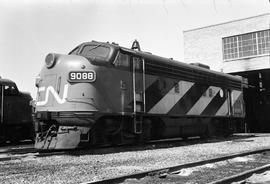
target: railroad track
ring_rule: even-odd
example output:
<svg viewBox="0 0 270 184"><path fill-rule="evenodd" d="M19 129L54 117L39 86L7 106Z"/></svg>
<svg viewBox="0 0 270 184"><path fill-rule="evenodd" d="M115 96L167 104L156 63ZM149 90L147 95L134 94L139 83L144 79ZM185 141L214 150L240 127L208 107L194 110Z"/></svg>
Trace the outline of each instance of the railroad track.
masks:
<svg viewBox="0 0 270 184"><path fill-rule="evenodd" d="M41 157L57 155L63 155L67 153L64 151L45 152L39 152L32 150L34 151L30 151L23 153L24 152L20 152L13 154L0 154L0 162L5 161L13 160L18 159L20 159L31 156L37 157Z"/></svg>
<svg viewBox="0 0 270 184"><path fill-rule="evenodd" d="M75 154L82 149L68 150L39 150L35 149L33 144L31 145L22 145L5 148L1 148L0 151L0 162L3 161L5 161L19 159L31 156L37 157L41 157L57 155L71 154Z"/></svg>
<svg viewBox="0 0 270 184"><path fill-rule="evenodd" d="M23 154L35 152L37 151L32 147L18 147L20 148L13 147L15 148L4 149L0 151L0 155L3 154Z"/></svg>
<svg viewBox="0 0 270 184"><path fill-rule="evenodd" d="M191 181L195 183L201 183L222 184L235 182L243 180L249 177L255 173L260 173L270 169L270 164L265 165L266 161L262 159L269 160L270 156L270 149L261 149L259 150L251 151L234 154L201 161L184 164L154 170L128 175L107 179L101 181L89 182L85 182L82 184L102 184L125 183L162 183L183 183ZM232 172L224 171L228 173L223 175L217 172L219 168L215 168L210 174L201 173L201 177L197 176L183 176L183 171L187 171L193 168L206 168L217 163L228 163L230 167L221 164L221 167L228 169L237 167L239 171ZM256 157L257 161L250 164L252 169L248 169L247 162L242 163L243 167L239 169L241 164L234 162L234 164L230 164L233 159L247 157L252 156ZM260 164L256 162L260 161ZM200 174L199 172L196 174Z"/></svg>
<svg viewBox="0 0 270 184"><path fill-rule="evenodd" d="M260 174L266 171L269 171L270 169L270 164L267 164L260 167L257 167L257 168L246 171L243 172L238 174L223 178L210 183L208 184L226 184L236 182L245 183L244 181L250 177L254 174Z"/></svg>
<svg viewBox="0 0 270 184"><path fill-rule="evenodd" d="M198 144L208 142L206 143L213 142L217 142L231 140L236 140L234 141L242 140L242 138L253 137L255 135L248 135L243 136L235 135L234 136L227 138L201 139L197 137L190 138L187 140L183 140L180 138L161 140L156 140L150 141L142 145L126 144L115 146L108 145L98 146L90 148L80 148L72 150L36 150L33 146L28 144L26 145L21 145L4 148L0 148L0 162L3 161L12 160L26 157L31 156L42 157L56 155L73 154L71 155L90 154L105 154L117 152L132 151L136 151L140 150L149 149L149 145L153 150L152 146L154 145L154 149L161 148L171 147L176 146Z"/></svg>

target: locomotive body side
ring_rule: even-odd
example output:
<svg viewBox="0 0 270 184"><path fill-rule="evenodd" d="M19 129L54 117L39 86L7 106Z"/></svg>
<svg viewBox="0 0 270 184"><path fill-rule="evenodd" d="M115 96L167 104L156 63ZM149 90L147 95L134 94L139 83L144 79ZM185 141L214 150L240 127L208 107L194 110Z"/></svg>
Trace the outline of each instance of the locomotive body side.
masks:
<svg viewBox="0 0 270 184"><path fill-rule="evenodd" d="M230 132L233 125L240 122L244 115L241 79L197 67L179 63L149 54L138 52L111 44L98 42L89 42L81 45L68 55L51 55L36 81L38 89L36 113L37 123L39 127L35 147L39 149L72 149L81 145L114 144L119 144L156 139L175 137L204 136Z"/></svg>
<svg viewBox="0 0 270 184"><path fill-rule="evenodd" d="M204 137L210 135L222 135L231 134L234 130L243 131L243 119L245 115L244 104L242 90L242 83L241 78L231 76L207 70L197 67L191 68L184 65L176 67L174 67L162 64L163 71L159 68L161 64L156 63L157 59L153 61L151 59L146 59L146 74L149 73L156 78L146 90L146 108L148 113L154 116L159 117L165 126L163 124L164 129L160 133L159 137L167 138L168 137L176 137L180 135L184 138L192 136L199 136Z"/></svg>

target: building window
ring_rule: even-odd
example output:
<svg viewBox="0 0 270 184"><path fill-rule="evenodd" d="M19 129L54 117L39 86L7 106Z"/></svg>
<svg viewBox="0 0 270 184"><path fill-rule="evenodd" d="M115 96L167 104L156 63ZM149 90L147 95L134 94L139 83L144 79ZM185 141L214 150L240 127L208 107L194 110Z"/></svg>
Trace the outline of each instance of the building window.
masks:
<svg viewBox="0 0 270 184"><path fill-rule="evenodd" d="M222 39L223 47L223 60L228 60L246 57L260 55L265 54L269 54L270 52L270 31L269 29L267 30L261 31L239 35L228 37Z"/></svg>
<svg viewBox="0 0 270 184"><path fill-rule="evenodd" d="M257 55L257 46L256 37L256 33L251 33L247 34L238 36L239 52L239 57L243 57Z"/></svg>
<svg viewBox="0 0 270 184"><path fill-rule="evenodd" d="M258 49L259 53L257 54L266 54L270 52L270 30L266 30L264 31L258 32L257 36L258 42Z"/></svg>
<svg viewBox="0 0 270 184"><path fill-rule="evenodd" d="M225 61L226 59L230 59L237 58L238 56L238 50L237 41L237 37L230 37L228 38L224 38L223 41L223 53Z"/></svg>

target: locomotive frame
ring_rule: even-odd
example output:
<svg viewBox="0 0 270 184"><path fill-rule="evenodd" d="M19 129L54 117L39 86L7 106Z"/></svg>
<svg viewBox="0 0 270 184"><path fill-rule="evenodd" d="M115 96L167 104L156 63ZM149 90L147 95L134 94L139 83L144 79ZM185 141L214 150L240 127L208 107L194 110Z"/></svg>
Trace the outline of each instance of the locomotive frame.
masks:
<svg viewBox="0 0 270 184"><path fill-rule="evenodd" d="M245 112L242 93L243 83L242 78L221 73L197 66L183 63L153 55L139 50L129 49L113 44L93 41L78 45L69 55L49 54L46 58L46 65L42 70L36 82L38 89L38 95L36 111L36 120L40 128L36 141L36 149L64 149L75 148L81 145L114 144L121 144L176 137L186 138L192 136L199 136L204 137L216 135L228 135L237 129L242 129ZM135 42L134 48L139 48L139 44Z"/></svg>

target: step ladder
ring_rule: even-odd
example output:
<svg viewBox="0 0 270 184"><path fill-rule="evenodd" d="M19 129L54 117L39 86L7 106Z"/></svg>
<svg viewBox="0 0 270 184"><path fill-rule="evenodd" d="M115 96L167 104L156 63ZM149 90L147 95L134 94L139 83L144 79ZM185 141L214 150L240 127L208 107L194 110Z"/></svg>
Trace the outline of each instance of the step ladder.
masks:
<svg viewBox="0 0 270 184"><path fill-rule="evenodd" d="M134 119L134 133L137 134L141 134L142 132L142 123L143 119L141 114L145 113L144 112L144 105L143 92L139 92L141 93L136 93L135 95L134 114L135 114Z"/></svg>
<svg viewBox="0 0 270 184"><path fill-rule="evenodd" d="M143 121L143 115L145 112L145 61L143 58L137 57L136 56L132 58L132 62L133 84L133 92L134 100L133 98L134 106L133 105L134 115L133 122L134 128L134 133L137 134L142 134L142 129L143 129L142 125ZM132 45L132 49L134 50L141 51L140 47L139 42L135 40Z"/></svg>

